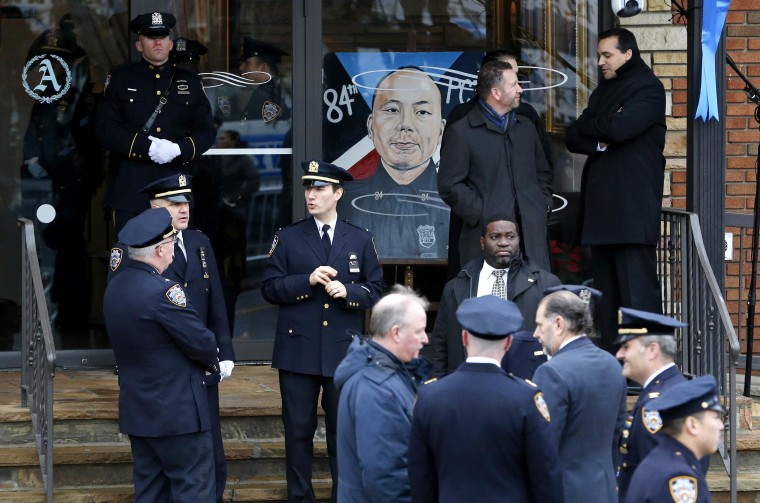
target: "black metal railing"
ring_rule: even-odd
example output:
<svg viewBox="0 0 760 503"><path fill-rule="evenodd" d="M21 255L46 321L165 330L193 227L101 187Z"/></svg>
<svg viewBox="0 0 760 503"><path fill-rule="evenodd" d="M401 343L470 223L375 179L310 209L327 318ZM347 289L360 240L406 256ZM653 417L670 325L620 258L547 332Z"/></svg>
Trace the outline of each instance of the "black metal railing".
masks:
<svg viewBox="0 0 760 503"><path fill-rule="evenodd" d="M21 405L30 409L33 429L39 457L43 483L48 503L53 503L53 379L55 374L56 356L49 316L37 255L33 222L20 217L22 260L22 314L21 379Z"/></svg>
<svg viewBox="0 0 760 503"><path fill-rule="evenodd" d="M730 479L731 501L736 501L737 488L736 443L737 433L736 370L740 352L739 342L725 301L709 262L703 241L698 218L696 214L674 209L663 209L661 215L661 238L657 248L659 274L663 296L663 313L688 323L688 327L681 329L677 335L678 349L678 363L684 374L695 376L712 374L718 382L720 395L728 412L726 418L726 428L718 450Z"/></svg>

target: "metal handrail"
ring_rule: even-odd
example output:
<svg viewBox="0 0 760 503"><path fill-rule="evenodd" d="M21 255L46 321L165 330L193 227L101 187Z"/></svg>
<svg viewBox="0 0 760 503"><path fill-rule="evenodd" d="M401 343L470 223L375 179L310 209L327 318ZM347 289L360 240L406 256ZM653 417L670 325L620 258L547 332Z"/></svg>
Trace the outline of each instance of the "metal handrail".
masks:
<svg viewBox="0 0 760 503"><path fill-rule="evenodd" d="M731 501L735 503L737 496L736 440L737 436L736 369L740 354L740 345L723 296L710 264L702 237L698 215L681 210L662 208L662 239L658 246L658 263L663 295L664 313L688 323L688 327L681 331L679 343L679 362L684 373L695 375L711 374L716 378L723 401L729 412L727 416L726 433L719 447L720 455L730 480ZM728 341L728 359L724 358Z"/></svg>
<svg viewBox="0 0 760 503"><path fill-rule="evenodd" d="M56 354L36 249L34 229L33 223L28 219L20 218L22 258L22 296L21 405L30 409L32 423L40 464L43 483L48 503L53 503L53 379L55 375Z"/></svg>

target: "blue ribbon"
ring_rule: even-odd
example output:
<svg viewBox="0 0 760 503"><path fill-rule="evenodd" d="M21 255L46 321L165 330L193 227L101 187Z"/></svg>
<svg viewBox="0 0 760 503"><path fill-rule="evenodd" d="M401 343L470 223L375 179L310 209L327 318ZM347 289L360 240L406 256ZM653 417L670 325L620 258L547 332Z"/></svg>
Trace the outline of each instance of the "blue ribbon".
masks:
<svg viewBox="0 0 760 503"><path fill-rule="evenodd" d="M705 122L712 118L719 120L719 113L717 91L716 66L716 51L721 38L730 0L703 0L703 15L701 44L702 48L702 65L700 94L695 119L702 118ZM721 63L723 58L721 54Z"/></svg>

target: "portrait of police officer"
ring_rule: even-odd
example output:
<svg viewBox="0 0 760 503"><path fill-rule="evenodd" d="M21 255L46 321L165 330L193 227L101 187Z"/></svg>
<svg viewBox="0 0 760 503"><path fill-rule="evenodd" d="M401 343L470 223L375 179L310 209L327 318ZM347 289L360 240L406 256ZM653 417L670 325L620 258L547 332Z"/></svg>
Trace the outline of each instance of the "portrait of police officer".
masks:
<svg viewBox="0 0 760 503"><path fill-rule="evenodd" d="M706 375L676 385L664 391L659 397L652 400L644 407L645 413L657 412L662 420L662 429L658 445L646 456L634 473L624 503L687 503L708 503L713 500L699 461L717 452L724 426L722 416L725 412L720 402L716 380L712 375Z"/></svg>
<svg viewBox="0 0 760 503"><path fill-rule="evenodd" d="M262 295L269 303L279 306L271 367L278 369L285 438L288 502L315 502L312 484L312 465L313 439L317 426L317 407L321 390L321 406L325 413L326 440L335 502L337 486L336 436L338 393L333 380L336 368L346 354L354 334L361 332L364 312L376 303L384 289L383 274L370 232L338 218L337 204L343 195L343 184L352 177L346 170L329 163L313 160L302 163L304 192L309 217L282 228L276 232L262 278Z"/></svg>
<svg viewBox="0 0 760 503"><path fill-rule="evenodd" d="M119 234L119 240L126 245L130 260L124 271L115 276L106 288L103 305L106 328L119 370L119 431L129 436L133 461L134 501L138 503L173 502L215 502L212 429L206 386L210 380L218 380L219 368L216 336L206 326L190 303L181 284L161 275L172 264L176 234L169 211L164 208L151 208L128 221Z"/></svg>
<svg viewBox="0 0 760 503"><path fill-rule="evenodd" d="M375 235L380 258L446 258L450 209L438 196L437 179L437 165L432 158L440 144L446 120L442 118L442 96L437 84L427 73L416 67L402 67L390 72L378 81L372 99L372 110L367 119L367 131L379 158L373 174L346 184L346 195L340 203L341 211L351 223L370 229Z"/></svg>
<svg viewBox="0 0 760 503"><path fill-rule="evenodd" d="M130 30L137 34L136 49L141 55L140 61L114 67L106 79L96 118L96 136L101 145L110 150L116 174L109 188L106 204L114 210L114 223L117 234L127 220L148 206L148 196L140 191L147 184L160 178L186 171L185 165L200 156L213 145L216 132L213 122L210 105L197 73L170 62L170 53L174 45L170 35L176 21L173 15L165 12L154 12L136 16L130 23Z"/></svg>
<svg viewBox="0 0 760 503"><path fill-rule="evenodd" d="M166 208L171 215L173 226L177 232L177 238L174 244L174 259L162 275L182 285L187 299L202 321L215 335L220 363L220 374L209 376L206 381L214 447L214 454L216 489L216 501L222 501L227 475L227 469L221 430L218 383L231 375L234 365L235 354L232 343L225 301L215 255L209 239L202 232L189 228L189 208L192 201L192 179L190 175L179 174L160 179L143 188L141 192L147 194L152 208ZM126 269L126 263L130 260L124 243L118 241L110 251L108 282Z"/></svg>

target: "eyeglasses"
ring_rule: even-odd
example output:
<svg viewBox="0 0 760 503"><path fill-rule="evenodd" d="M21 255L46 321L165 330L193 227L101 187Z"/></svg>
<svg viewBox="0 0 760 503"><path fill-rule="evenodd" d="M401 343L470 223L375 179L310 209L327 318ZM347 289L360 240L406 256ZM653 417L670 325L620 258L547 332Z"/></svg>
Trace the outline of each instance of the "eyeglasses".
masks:
<svg viewBox="0 0 760 503"><path fill-rule="evenodd" d="M157 249L164 245L168 244L172 244L173 245L178 239L178 238L175 234L169 241L165 241L157 244L154 248Z"/></svg>

